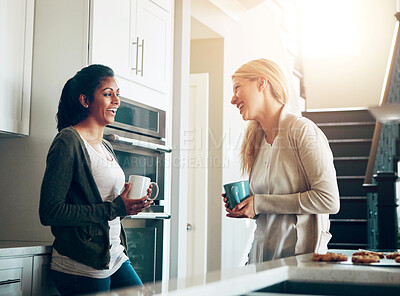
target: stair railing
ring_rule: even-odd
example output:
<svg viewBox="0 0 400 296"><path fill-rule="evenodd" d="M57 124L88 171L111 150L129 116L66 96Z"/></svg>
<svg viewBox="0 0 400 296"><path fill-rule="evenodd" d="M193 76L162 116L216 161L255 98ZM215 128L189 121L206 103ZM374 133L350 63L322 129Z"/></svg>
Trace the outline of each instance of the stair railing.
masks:
<svg viewBox="0 0 400 296"><path fill-rule="evenodd" d="M396 209L396 196L395 183L398 178L394 170L394 162L392 157L395 153L396 147L394 143L399 136L399 123L384 124L380 121L376 121L363 187L367 191L368 248L373 249L379 249L396 250L398 245L397 241L398 231L398 227ZM399 79L395 76L396 67L399 68L400 54L400 32L399 28L400 16L400 12L395 15L397 19L388 63L385 75L384 83L381 95L379 106L395 102L399 100L398 93L394 92L400 83ZM374 177L375 183L372 182Z"/></svg>
<svg viewBox="0 0 400 296"><path fill-rule="evenodd" d="M385 75L384 83L381 95L379 106L381 106L387 103L392 82L392 78L394 74L396 63L396 54L398 53L400 45L400 31L399 29L400 13L395 14L397 21L395 27L394 34L387 67ZM366 173L364 180L364 184L372 184L372 181L377 154L378 153L379 141L381 137L382 127L382 123L376 120L376 123L372 141Z"/></svg>

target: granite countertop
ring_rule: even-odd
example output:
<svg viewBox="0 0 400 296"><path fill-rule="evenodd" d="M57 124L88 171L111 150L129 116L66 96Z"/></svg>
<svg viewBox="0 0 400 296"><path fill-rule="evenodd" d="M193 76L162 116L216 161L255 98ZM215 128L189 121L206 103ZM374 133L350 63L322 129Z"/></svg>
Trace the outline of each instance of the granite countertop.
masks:
<svg viewBox="0 0 400 296"><path fill-rule="evenodd" d="M51 248L52 242L36 241L0 241L0 257L28 256L40 255L49 254L51 253Z"/></svg>
<svg viewBox="0 0 400 296"><path fill-rule="evenodd" d="M312 253L250 265L241 268L219 272L212 272L205 275L181 280L171 280L153 284L146 284L144 288L138 289L133 288L116 291L109 293L95 294L99 296L111 295L116 296L139 295L188 295L192 296L201 295L252 295L250 293L266 287L286 281L300 281L320 283L366 284L370 285L389 286L395 286L400 288L400 263L385 266L353 264L351 261L351 254L356 250L330 250L330 252L336 252L349 255L348 261L339 263L315 262L311 261Z"/></svg>

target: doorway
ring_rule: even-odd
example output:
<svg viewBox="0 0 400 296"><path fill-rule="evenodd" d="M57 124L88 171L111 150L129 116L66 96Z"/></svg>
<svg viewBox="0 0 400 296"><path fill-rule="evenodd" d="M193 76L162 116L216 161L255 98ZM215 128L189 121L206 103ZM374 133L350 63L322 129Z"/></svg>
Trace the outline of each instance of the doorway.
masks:
<svg viewBox="0 0 400 296"><path fill-rule="evenodd" d="M187 217L187 277L191 277L198 274L205 274L207 271L207 234L208 200L208 143L208 126L209 118L208 114L209 96L209 77L208 73L190 74L189 103L189 129L187 134L188 144L188 191L187 204L188 208Z"/></svg>
<svg viewBox="0 0 400 296"><path fill-rule="evenodd" d="M222 211L223 205L221 196L222 190L223 147L223 100L224 70L224 38L196 19L192 15L191 23L190 64L190 73L208 73L209 81L208 122L208 129L206 135L208 139L208 149L207 170L208 174L207 193L207 224L207 252L206 256L207 264L206 272L216 271L221 269L221 245ZM205 108L203 105L200 110L204 112ZM190 235L188 230L187 235Z"/></svg>

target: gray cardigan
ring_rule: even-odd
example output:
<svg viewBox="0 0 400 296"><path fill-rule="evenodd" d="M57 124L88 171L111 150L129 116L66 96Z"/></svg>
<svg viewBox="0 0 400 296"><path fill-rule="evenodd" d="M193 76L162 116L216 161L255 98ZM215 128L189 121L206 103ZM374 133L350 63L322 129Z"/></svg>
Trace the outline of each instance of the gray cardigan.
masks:
<svg viewBox="0 0 400 296"><path fill-rule="evenodd" d="M267 214L283 214L296 215L297 221L295 226L297 233L297 242L295 246L295 255L309 252L326 253L328 243L331 237L329 230L330 226L329 219L329 214L336 214L340 208L338 187L336 179L336 173L333 161L333 156L327 139L321 130L311 121L306 118L300 117L287 111L285 106L281 113L279 121L279 132L274 144L271 158L276 162L271 173L286 180L284 188L276 184L270 194L254 194L254 201L255 212L258 214L257 229L263 220L267 220ZM256 235L260 241L255 240L250 256L250 263L256 262L258 257L256 246L262 249L263 239Z"/></svg>
<svg viewBox="0 0 400 296"><path fill-rule="evenodd" d="M79 262L97 269L108 269L110 258L110 246L108 221L126 215L126 208L120 195L112 202L103 202L92 174L89 156L83 141L77 131L72 127L67 127L58 133L50 147L47 157L46 167L41 188L39 212L41 223L46 226L50 226L55 239L53 246L59 253ZM121 241L126 250L126 240L125 233L122 227L121 234ZM115 155L109 143L104 141L106 148Z"/></svg>

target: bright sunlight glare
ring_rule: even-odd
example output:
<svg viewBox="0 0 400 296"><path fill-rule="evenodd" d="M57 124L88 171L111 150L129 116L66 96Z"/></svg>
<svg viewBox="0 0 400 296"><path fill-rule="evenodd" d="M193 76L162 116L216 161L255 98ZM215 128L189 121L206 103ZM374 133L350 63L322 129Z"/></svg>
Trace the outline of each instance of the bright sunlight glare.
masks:
<svg viewBox="0 0 400 296"><path fill-rule="evenodd" d="M302 38L303 56L308 57L348 56L355 56L360 55L361 40L360 39L360 0L299 0L299 7L302 13Z"/></svg>

